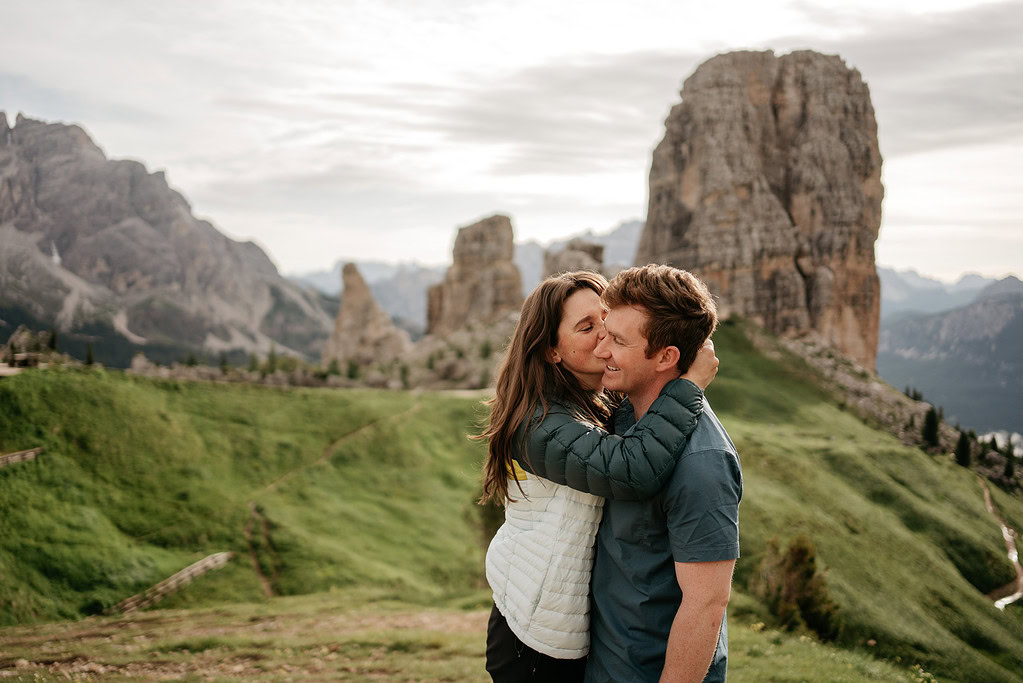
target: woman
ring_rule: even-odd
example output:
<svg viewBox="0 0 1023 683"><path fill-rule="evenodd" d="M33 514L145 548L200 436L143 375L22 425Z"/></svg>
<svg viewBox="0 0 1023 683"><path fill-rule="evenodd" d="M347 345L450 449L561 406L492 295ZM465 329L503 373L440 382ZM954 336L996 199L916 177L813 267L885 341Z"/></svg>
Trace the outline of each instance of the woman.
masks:
<svg viewBox="0 0 1023 683"><path fill-rule="evenodd" d="M600 390L605 363L592 354L603 335L604 309L599 298L608 282L598 274L582 271L547 278L527 298L507 352L498 373L489 424L480 437L490 440L484 471L484 502L491 499L506 505L506 518L487 551L486 570L496 603L488 625L487 668L494 681L547 680L582 680L589 643L589 587L595 537L605 497L634 500L652 497L667 481L681 447L695 427L703 405L702 390L716 374L717 362L711 346L705 348L685 376L669 383L627 437L612 436L602 429L613 411L610 397ZM559 456L545 457L546 445L552 438L569 447L557 449Z"/></svg>

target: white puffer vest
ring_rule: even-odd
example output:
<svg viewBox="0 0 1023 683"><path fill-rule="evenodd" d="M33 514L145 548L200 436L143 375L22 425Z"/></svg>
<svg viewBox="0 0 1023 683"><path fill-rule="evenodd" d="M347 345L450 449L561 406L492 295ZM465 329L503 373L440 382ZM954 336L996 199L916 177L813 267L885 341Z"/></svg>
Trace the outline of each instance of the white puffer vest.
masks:
<svg viewBox="0 0 1023 683"><path fill-rule="evenodd" d="M504 523L491 542L486 557L486 575L494 594L494 602L515 635L530 648L555 658L574 659L586 656L589 650L589 595L596 533L602 517L604 498L575 490L528 473L516 465L514 478L509 479L509 492L516 501L507 504ZM525 496L518 491L520 483Z"/></svg>

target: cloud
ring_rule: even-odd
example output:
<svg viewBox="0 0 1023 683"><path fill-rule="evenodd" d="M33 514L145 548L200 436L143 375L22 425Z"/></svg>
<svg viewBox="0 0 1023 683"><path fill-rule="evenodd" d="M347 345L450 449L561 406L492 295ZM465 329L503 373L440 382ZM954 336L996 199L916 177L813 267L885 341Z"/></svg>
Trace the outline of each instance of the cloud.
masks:
<svg viewBox="0 0 1023 683"><path fill-rule="evenodd" d="M583 227L606 228L623 217L642 213L649 158L685 77L713 53L733 49L809 49L838 54L861 72L871 88L884 158L922 162L900 175L888 164L886 213L904 196L927 202L927 193L973 197L972 202L992 204L990 187L1015 169L977 165L948 193L919 178L922 163L962 171L947 151L973 150L1023 138L1023 3L1013 1L942 13L926 8L914 15L886 8L827 10L810 1L766 11L761 3L739 17L735 7L715 6L683 23L687 10L676 2L642 2L625 18L618 3L510 3L430 0L413 5L397 0L353 5L323 1L167 3L158 6L78 0L43 0L10 5L0 26L0 107L17 107L32 117L80 123L114 156L142 157L150 167L163 168L196 208L236 235L256 235L291 267L316 263L319 241L301 242L299 223L315 226L308 233L372 230L371 236L399 234L447 257L447 239L455 227L494 210L512 213L521 236L550 236ZM1015 194L998 206L1019 207ZM977 219L975 207L961 212Z"/></svg>
<svg viewBox="0 0 1023 683"><path fill-rule="evenodd" d="M73 111L81 114L80 120L64 122L81 125L90 120L103 119L133 125L154 125L165 121L158 113L143 108L113 103L101 97L91 96L75 91L41 85L32 79L21 75L0 71L0 110L9 103L16 103L17 109L6 111L11 125L18 112L29 118L51 121L63 120L68 112Z"/></svg>
<svg viewBox="0 0 1023 683"><path fill-rule="evenodd" d="M854 30L839 38L783 37L777 43L788 46L810 46L820 51L840 54L848 63L858 68L870 87L884 154L899 155L964 145L1005 140L1023 135L1023 14L1023 2L997 3L921 17L898 13L871 15L861 12L827 12L803 3L801 8L825 29L854 26Z"/></svg>
<svg viewBox="0 0 1023 683"><path fill-rule="evenodd" d="M492 80L475 80L465 85L453 100L428 109L429 124L453 144L490 145L502 149L491 170L501 176L537 173L582 175L646 166L648 153L656 143L669 108L677 100L681 79L696 63L696 54L658 51L584 57L553 62L495 76Z"/></svg>

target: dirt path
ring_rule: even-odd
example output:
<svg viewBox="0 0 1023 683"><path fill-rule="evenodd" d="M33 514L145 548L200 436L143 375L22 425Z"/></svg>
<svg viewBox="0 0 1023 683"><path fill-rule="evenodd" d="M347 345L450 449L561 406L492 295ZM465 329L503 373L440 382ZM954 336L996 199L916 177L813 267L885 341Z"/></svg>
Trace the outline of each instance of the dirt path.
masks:
<svg viewBox="0 0 1023 683"><path fill-rule="evenodd" d="M344 434L326 447L320 457L310 463L302 464L284 472L260 488L251 493L246 505L252 505L256 497L271 491L300 472L327 462L333 455L336 449L347 440L355 437L367 431L380 423L401 418L418 411L422 406L418 400L413 406L399 413L378 418L370 421ZM176 524L171 524L134 537L135 541L143 541L157 534L176 528ZM218 510L215 514L223 515L237 508L240 503L231 503Z"/></svg>
<svg viewBox="0 0 1023 683"><path fill-rule="evenodd" d="M335 681L485 681L482 664L488 613L484 610L467 611L408 607L390 609L371 606L351 607L348 597L323 594L296 598L275 598L264 606L238 605L225 608L145 612L113 618L90 618L77 622L0 629L0 680L11 678L39 681L168 680Z"/></svg>
<svg viewBox="0 0 1023 683"><path fill-rule="evenodd" d="M266 526L266 521L258 511L255 502L249 502L250 514L245 526L244 531L249 550L249 556L254 569L263 587L266 597L273 597L275 594L270 580L263 572L259 562L257 550L252 538L252 529L254 524L259 523L262 531L263 543L263 547L268 547L269 541Z"/></svg>
<svg viewBox="0 0 1023 683"><path fill-rule="evenodd" d="M269 531L269 521L260 513L256 500L258 496L271 492L281 484L299 473L328 462L340 446L347 441L358 436L383 422L400 419L412 414L420 409L422 404L418 401L405 411L373 420L343 435L326 447L320 457L313 462L300 465L283 473L252 494L252 498L248 502L250 515L244 528L244 534L249 550L250 560L267 597L274 597L273 581L276 577L279 561L271 543ZM260 546L273 557L273 577L267 577L260 563L256 546L253 541L253 530L257 525L262 540Z"/></svg>
<svg viewBox="0 0 1023 683"><path fill-rule="evenodd" d="M1019 561L1018 551L1015 543L1016 531L1009 527L1000 516L992 500L989 489L986 483L981 481L984 494L985 505L988 511L998 522L1006 547L1009 560L1013 563L1016 573L1016 579L1005 585L989 593L987 597L993 600L996 607L1002 611L1008 605L1023 597L1023 568Z"/></svg>
<svg viewBox="0 0 1023 683"><path fill-rule="evenodd" d="M386 421L397 420L418 411L422 405L418 400L413 406L401 412L376 419L369 422L343 435L325 448L321 456L313 462L301 465L283 473L265 486L251 495L255 497L273 490L282 483L299 473L308 469L325 463L330 460L336 450L342 443L359 435Z"/></svg>

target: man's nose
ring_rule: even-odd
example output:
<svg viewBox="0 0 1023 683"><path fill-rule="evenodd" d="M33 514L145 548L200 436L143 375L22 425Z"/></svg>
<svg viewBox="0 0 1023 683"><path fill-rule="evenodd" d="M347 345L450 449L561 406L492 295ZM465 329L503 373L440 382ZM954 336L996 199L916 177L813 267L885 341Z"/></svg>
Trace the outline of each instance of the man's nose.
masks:
<svg viewBox="0 0 1023 683"><path fill-rule="evenodd" d="M610 357L608 338L606 332L602 332L603 335L594 350L594 355L599 358L605 359Z"/></svg>

